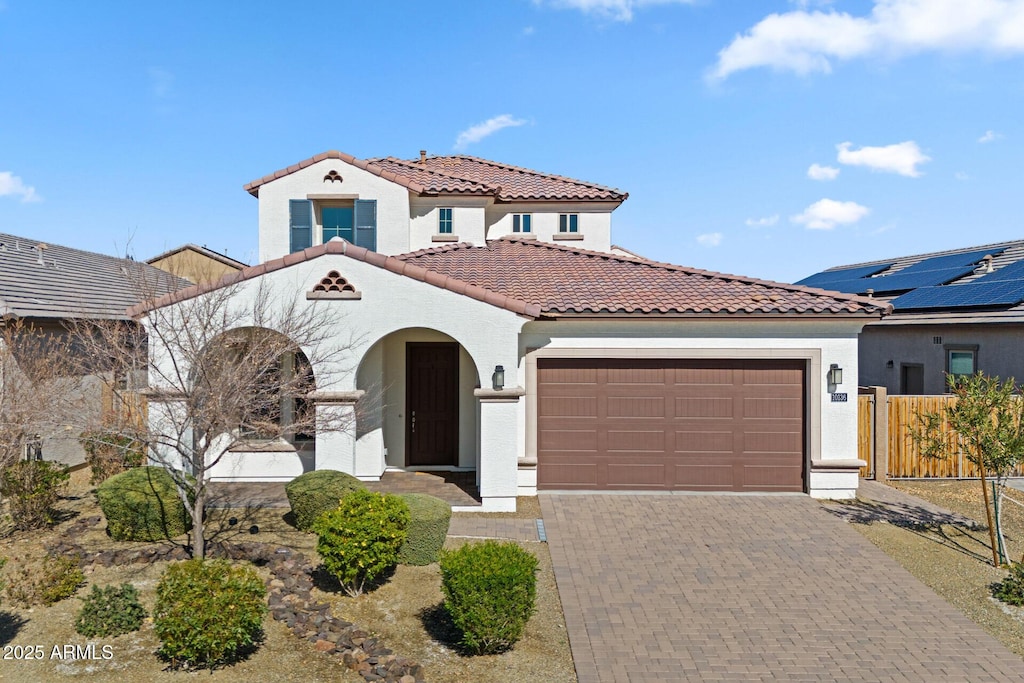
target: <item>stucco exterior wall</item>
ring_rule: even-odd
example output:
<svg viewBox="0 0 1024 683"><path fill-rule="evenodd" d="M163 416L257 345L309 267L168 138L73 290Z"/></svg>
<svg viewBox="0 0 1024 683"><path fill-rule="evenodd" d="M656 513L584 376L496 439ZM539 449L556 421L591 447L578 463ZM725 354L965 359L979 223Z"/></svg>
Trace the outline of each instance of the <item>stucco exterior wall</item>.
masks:
<svg viewBox="0 0 1024 683"><path fill-rule="evenodd" d="M524 203L489 205L486 214L486 239L499 239L506 236L522 237L524 233L513 233L512 214L532 214L532 233L538 240L557 243L572 247L605 252L611 251L611 207L584 203ZM559 233L559 214L578 214L579 233Z"/></svg>
<svg viewBox="0 0 1024 683"><path fill-rule="evenodd" d="M932 395L946 393L947 351L949 347L976 348L976 369L1002 378L1013 377L1019 382L1024 381L1024 354L1021 350L1024 343L1024 325L1012 324L969 325L951 324L947 325L869 325L861 332L859 355L859 383L863 386L885 386L890 394L904 393L901 384L901 364L923 364L924 394ZM886 367L891 360L892 367Z"/></svg>
<svg viewBox="0 0 1024 683"><path fill-rule="evenodd" d="M162 258L149 261L150 265L195 283L208 282L215 282L224 276L239 271L241 267L234 267L223 262L209 257L199 252L187 248Z"/></svg>
<svg viewBox="0 0 1024 683"><path fill-rule="evenodd" d="M857 489L857 472L835 474L814 472L810 466L812 462L857 460L857 334L863 324L855 321L789 320L740 321L688 320L640 323L631 321L557 322L532 322L525 325L520 340L521 363L518 369L519 381L528 389L520 417L520 429L527 435L518 457L528 462L536 457L536 388L535 375L536 359L543 357L742 358L798 359L807 362L807 389L808 413L806 417L809 494L820 497L851 497ZM833 362L844 369L844 384L833 389L847 394L847 402L833 402L825 374ZM535 487L534 473L524 468L519 491L527 493L531 484Z"/></svg>
<svg viewBox="0 0 1024 683"><path fill-rule="evenodd" d="M478 409L471 392L477 381L476 368L515 367L518 334L524 319L509 311L333 253L243 282L236 287L232 305L243 311L252 310L256 298L267 300L269 292L274 306L284 306L297 299L297 306L329 321L332 330L321 349L302 348L313 367L318 390L334 392L365 390L376 382L383 391L384 401L375 426L372 415L366 429L356 428L349 436L357 475L369 478L380 475L384 462L379 448L388 447L388 462L401 463L404 457L404 422L390 413L392 408L402 408L404 398L404 346L406 340L454 340L460 344L460 443L460 465L492 469L487 489L481 486L481 497L505 500L516 495L516 458L491 458L481 465L479 455L489 453L486 441L476 445ZM335 269L362 293L362 299L338 300L307 300L304 295L328 272ZM258 476L263 458L231 463L233 477ZM167 370L169 361L157 348L150 359ZM150 383L159 389L159 372L150 372ZM316 461L321 462L321 438L318 432ZM364 468L372 461L380 464L374 473ZM517 434L501 434L501 438L517 442ZM339 453L339 445L333 444L330 452ZM238 326L249 324L243 315ZM289 460L277 454L275 462ZM232 454L228 460L246 459ZM480 371L489 378L491 371ZM399 443L393 450L390 441Z"/></svg>
<svg viewBox="0 0 1024 683"><path fill-rule="evenodd" d="M310 195L336 195L341 199L373 199L377 201L377 251L387 254L397 254L409 251L409 193L404 187L336 159L327 159L259 187L259 260L263 262L289 254L289 199L305 199ZM342 178L341 182L324 181L324 177L332 170L336 171ZM322 244L319 224L314 229L313 244Z"/></svg>
<svg viewBox="0 0 1024 683"><path fill-rule="evenodd" d="M485 206L488 200L476 197L468 198L447 197L441 198L424 198L410 197L410 210L411 208L409 247L410 251L440 246L447 242L468 242L475 245L483 245L485 241ZM439 220L439 208L453 208L453 232L449 235L442 235L438 232Z"/></svg>

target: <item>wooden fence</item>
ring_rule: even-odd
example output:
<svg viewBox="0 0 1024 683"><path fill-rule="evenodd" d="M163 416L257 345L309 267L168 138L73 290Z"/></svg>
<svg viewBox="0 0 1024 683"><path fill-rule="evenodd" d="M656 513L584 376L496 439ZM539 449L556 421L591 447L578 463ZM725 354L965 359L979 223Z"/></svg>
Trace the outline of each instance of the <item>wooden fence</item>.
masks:
<svg viewBox="0 0 1024 683"><path fill-rule="evenodd" d="M887 453L887 478L972 478L980 476L979 469L957 447L954 434L946 422L942 420L942 432L948 437L949 455L943 458L935 458L924 455L912 436L913 430L918 423L918 416L927 413L942 414L946 406L957 399L951 396L900 396L887 396L886 403L886 417L888 426ZM858 397L858 456L870 463L874 438L875 413L874 396L862 395ZM1011 476L1024 476L1024 467L1018 467ZM861 469L862 476L872 476L867 467Z"/></svg>

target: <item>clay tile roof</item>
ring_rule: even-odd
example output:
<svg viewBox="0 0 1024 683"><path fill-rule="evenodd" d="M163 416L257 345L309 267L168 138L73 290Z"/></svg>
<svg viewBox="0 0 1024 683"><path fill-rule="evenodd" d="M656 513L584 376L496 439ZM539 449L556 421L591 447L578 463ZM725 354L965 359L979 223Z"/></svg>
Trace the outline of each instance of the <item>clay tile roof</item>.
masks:
<svg viewBox="0 0 1024 683"><path fill-rule="evenodd" d="M861 297L666 264L528 240L503 239L489 242L484 247L456 244L404 254L396 258L539 307L546 315L585 314L826 314L879 316L892 308L887 303Z"/></svg>
<svg viewBox="0 0 1024 683"><path fill-rule="evenodd" d="M480 185L487 188L500 200L560 200L564 201L587 200L623 202L629 195L614 189L557 175L549 174L465 155L433 156L410 161L396 159L392 157L368 160L373 164L388 168L398 175L407 177L423 184L429 192L444 193L461 193L459 186L451 184L453 180L472 183L472 194Z"/></svg>
<svg viewBox="0 0 1024 683"><path fill-rule="evenodd" d="M261 186L327 159L337 159L399 184L420 195L472 195L491 196L500 201L520 200L555 201L605 201L622 203L629 195L614 189L557 175L548 174L464 155L428 157L410 161L389 157L362 160L342 152L332 150L317 155L248 183L242 188L257 197Z"/></svg>
<svg viewBox="0 0 1024 683"><path fill-rule="evenodd" d="M811 314L878 317L892 310L890 305L882 301L799 286L759 280L527 240L509 239L496 240L481 247L461 243L389 257L338 239L224 276L219 282L192 286L134 306L128 313L133 316L214 290L329 254L339 254L447 290L503 308L531 319L545 316L611 314L666 314L675 315L728 314Z"/></svg>

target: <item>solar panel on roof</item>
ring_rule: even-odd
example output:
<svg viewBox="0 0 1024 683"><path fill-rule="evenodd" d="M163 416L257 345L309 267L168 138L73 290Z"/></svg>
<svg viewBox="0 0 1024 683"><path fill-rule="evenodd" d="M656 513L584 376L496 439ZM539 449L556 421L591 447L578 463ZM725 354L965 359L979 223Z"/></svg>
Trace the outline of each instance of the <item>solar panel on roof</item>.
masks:
<svg viewBox="0 0 1024 683"><path fill-rule="evenodd" d="M817 273L795 283L802 286L818 287L825 289L837 289L832 286L825 286L834 283L851 281L877 274L891 267L892 263L870 265L849 268L830 270Z"/></svg>
<svg viewBox="0 0 1024 683"><path fill-rule="evenodd" d="M907 293L894 299L892 303L896 310L981 307L992 306L1010 306L1024 302L1024 279L985 282L977 281L960 285L923 287Z"/></svg>
<svg viewBox="0 0 1024 683"><path fill-rule="evenodd" d="M913 272L901 271L892 275L861 280L861 289L856 293L865 293L870 288L876 293L887 293L911 290L922 287L942 285L974 272L974 265Z"/></svg>
<svg viewBox="0 0 1024 683"><path fill-rule="evenodd" d="M933 257L925 259L903 269L899 273L912 273L961 267L972 266L978 263L987 255L998 255L1005 249L987 249Z"/></svg>
<svg viewBox="0 0 1024 683"><path fill-rule="evenodd" d="M972 282L990 282L1008 280L1015 280L1024 278L1024 259L1007 265L992 272L985 274Z"/></svg>

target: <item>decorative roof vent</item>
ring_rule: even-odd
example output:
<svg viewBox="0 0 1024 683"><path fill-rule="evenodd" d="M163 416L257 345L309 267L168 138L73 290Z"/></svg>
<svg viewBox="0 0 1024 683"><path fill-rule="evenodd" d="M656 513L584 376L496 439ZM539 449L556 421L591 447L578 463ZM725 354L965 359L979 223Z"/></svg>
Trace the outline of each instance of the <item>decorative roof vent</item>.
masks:
<svg viewBox="0 0 1024 683"><path fill-rule="evenodd" d="M338 271L332 270L315 285L311 291L307 292L306 299L347 299L356 300L361 299L361 292L357 291L352 284L347 281Z"/></svg>
<svg viewBox="0 0 1024 683"><path fill-rule="evenodd" d="M337 171L332 169L324 177L323 182L343 182L343 178Z"/></svg>

